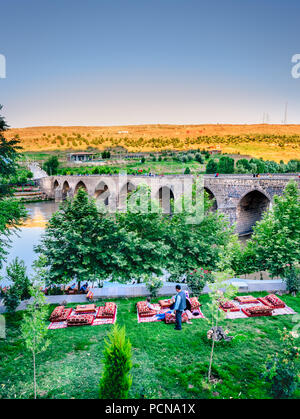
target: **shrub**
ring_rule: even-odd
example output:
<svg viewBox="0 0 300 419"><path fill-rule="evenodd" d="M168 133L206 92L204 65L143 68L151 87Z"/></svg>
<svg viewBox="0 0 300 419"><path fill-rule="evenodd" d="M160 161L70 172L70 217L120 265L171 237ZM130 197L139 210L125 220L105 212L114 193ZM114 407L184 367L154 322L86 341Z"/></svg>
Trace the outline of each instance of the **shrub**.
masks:
<svg viewBox="0 0 300 419"><path fill-rule="evenodd" d="M132 358L131 345L129 339L126 339L125 332L125 328L119 328L116 324L108 336L108 341L105 339L104 362L104 370L100 382L99 399L126 399L132 384L132 378L129 374L132 367L131 356Z"/></svg>
<svg viewBox="0 0 300 419"><path fill-rule="evenodd" d="M293 266L288 265L285 270L283 276L284 281L285 281L287 286L287 290L292 294L296 294L299 291L300 287L300 271L298 267L298 269Z"/></svg>
<svg viewBox="0 0 300 419"><path fill-rule="evenodd" d="M295 343L295 338L297 338L293 332L288 332L285 327L284 330L279 332L281 336L281 340L283 343L283 348L280 352L268 357L263 376L270 385L270 394L276 399L288 398L292 396L297 386L298 378L298 370L296 361L299 355L299 349Z"/></svg>
<svg viewBox="0 0 300 419"><path fill-rule="evenodd" d="M6 271L7 272L6 279L12 284L7 290L4 294L3 300L5 306L9 312L14 312L21 301L30 298L30 281L26 274L26 269L25 265L23 261L16 258L7 266Z"/></svg>
<svg viewBox="0 0 300 419"><path fill-rule="evenodd" d="M206 173L208 174L212 174L216 173L218 169L218 165L215 160L211 159L209 159L206 167Z"/></svg>
<svg viewBox="0 0 300 419"><path fill-rule="evenodd" d="M3 298L3 302L8 312L11 313L15 312L16 308L17 308L21 301L20 297L20 293L18 289L16 287L12 286L13 287L8 288L4 294Z"/></svg>
<svg viewBox="0 0 300 419"><path fill-rule="evenodd" d="M157 277L153 277L153 276L148 279L144 281L146 286L150 293L151 297L155 297L158 295L158 291L163 285L163 281Z"/></svg>
<svg viewBox="0 0 300 419"><path fill-rule="evenodd" d="M211 272L200 267L197 271L196 268L193 272L187 275L187 283L194 296L199 296L201 293L206 283L210 283L213 282L213 276Z"/></svg>

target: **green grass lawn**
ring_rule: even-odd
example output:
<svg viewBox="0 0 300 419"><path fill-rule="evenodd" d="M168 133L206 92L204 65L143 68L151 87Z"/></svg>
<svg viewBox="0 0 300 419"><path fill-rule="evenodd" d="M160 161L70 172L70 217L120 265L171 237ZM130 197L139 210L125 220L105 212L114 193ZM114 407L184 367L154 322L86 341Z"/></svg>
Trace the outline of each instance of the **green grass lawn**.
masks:
<svg viewBox="0 0 300 419"><path fill-rule="evenodd" d="M210 325L203 319L193 320L193 324L184 324L182 332L174 331L174 326L160 322L138 324L135 303L140 299L121 299L116 301L118 305L118 324L126 327L126 332L132 344L133 360L133 384L129 394L131 398L209 398L268 398L268 388L260 377L266 356L280 350L281 346L278 335L278 329L285 327L290 330L295 326L292 315L231 320L225 320L223 326L235 337L233 341L216 343L213 373L219 381L210 388L205 381L207 372L211 343L205 336ZM46 352L38 355L38 390L40 398L97 398L99 380L102 367L102 356L105 337L113 325L104 325L92 327L80 327L49 331L50 345ZM20 324L22 317L22 311L12 315L6 315L7 335L6 340L0 340L0 398L29 398L33 396L32 379L32 364L30 355L26 352L20 336ZM283 300L300 314L300 297L282 296ZM206 308L207 296L201 296L203 314L207 314ZM299 389L293 397L299 398L300 394ZM49 315L54 307L49 306Z"/></svg>

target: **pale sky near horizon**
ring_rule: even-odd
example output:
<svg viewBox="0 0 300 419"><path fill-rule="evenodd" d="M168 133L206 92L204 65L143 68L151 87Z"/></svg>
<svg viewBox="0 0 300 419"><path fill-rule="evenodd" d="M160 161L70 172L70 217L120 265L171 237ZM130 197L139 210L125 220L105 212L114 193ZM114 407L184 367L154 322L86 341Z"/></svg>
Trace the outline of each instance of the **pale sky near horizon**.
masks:
<svg viewBox="0 0 300 419"><path fill-rule="evenodd" d="M1 1L0 53L6 57L6 79L0 79L0 104L4 105L3 113L11 127L46 125L121 125L159 123L187 124L192 123L261 123L264 113L269 115L269 123L282 123L285 103L288 102L287 123L300 123L300 79L291 78L292 56L300 52L300 2L295 0L87 0L13 0Z"/></svg>

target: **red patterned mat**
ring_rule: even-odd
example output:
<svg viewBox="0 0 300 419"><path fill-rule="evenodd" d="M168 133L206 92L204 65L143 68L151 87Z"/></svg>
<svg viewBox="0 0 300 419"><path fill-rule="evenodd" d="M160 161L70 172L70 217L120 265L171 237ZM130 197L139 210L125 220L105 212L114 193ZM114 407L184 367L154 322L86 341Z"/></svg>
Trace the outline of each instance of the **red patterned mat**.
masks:
<svg viewBox="0 0 300 419"><path fill-rule="evenodd" d="M253 304L239 304L239 303L235 301L235 305L239 306L240 310L235 312L227 312L226 314L226 318L229 319L248 318L250 318L241 310L248 307L255 306L257 306L257 303ZM285 308L275 309L273 311L271 316L282 315L296 314L296 312L291 308L287 306ZM264 305L260 302L259 303L260 305Z"/></svg>
<svg viewBox="0 0 300 419"><path fill-rule="evenodd" d="M137 315L138 324L139 323L158 322L164 321L164 319L158 319L155 315L151 317L141 317L138 312ZM190 317L190 321L191 320L202 318L202 319L205 318L199 307L199 309L195 310L194 313L198 311L199 315L193 315ZM160 313L164 313L170 310L170 309L166 308L168 309L162 309L156 313L162 314ZM160 308L160 305L158 304L154 304L152 305L156 308Z"/></svg>
<svg viewBox="0 0 300 419"><path fill-rule="evenodd" d="M84 325L87 326L95 326L107 324L113 324L116 322L117 316L117 308L115 314L113 318L97 319L95 318L92 325ZM61 322L52 322L48 327L49 330L53 330L67 328L67 322L65 321ZM76 315L75 310L73 310L71 314L72 315ZM75 327L81 327L79 326L72 326ZM96 317L96 312L94 316Z"/></svg>

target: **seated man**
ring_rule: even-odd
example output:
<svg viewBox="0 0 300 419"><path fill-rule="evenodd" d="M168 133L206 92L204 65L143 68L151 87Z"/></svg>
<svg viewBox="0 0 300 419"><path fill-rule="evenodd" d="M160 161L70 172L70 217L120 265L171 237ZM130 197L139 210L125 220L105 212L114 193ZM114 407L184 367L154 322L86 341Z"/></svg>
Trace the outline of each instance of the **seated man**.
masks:
<svg viewBox="0 0 300 419"><path fill-rule="evenodd" d="M158 308L154 307L151 303L151 298L149 297L148 296L146 300L147 304L147 307L151 310L160 311L160 308Z"/></svg>
<svg viewBox="0 0 300 419"><path fill-rule="evenodd" d="M80 291L85 292L87 290L88 286L88 282L87 282L81 286Z"/></svg>

